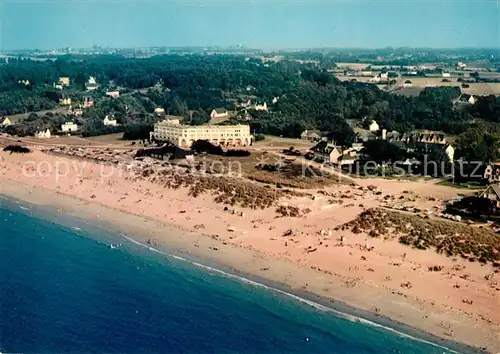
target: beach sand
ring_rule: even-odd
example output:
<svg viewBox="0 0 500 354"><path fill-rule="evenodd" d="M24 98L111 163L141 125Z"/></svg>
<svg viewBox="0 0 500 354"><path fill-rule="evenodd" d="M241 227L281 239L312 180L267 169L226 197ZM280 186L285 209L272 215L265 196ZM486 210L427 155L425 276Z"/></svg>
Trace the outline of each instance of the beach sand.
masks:
<svg viewBox="0 0 500 354"><path fill-rule="evenodd" d="M282 203L311 211L301 218L281 217L271 208L256 210L234 206L228 208L214 202L212 195L205 193L194 198L188 195L188 188L169 189L144 179L131 178L127 173L113 171L113 167L48 155L38 150L26 155L0 153L1 186L0 193L37 204L50 205L66 213L110 223L123 232L157 247L162 247L211 261L238 272L249 274L283 284L295 291L315 294L334 302L339 301L367 313L420 329L435 336L486 349L493 353L500 352L500 325L498 273L493 274L493 267L444 256L430 250L416 250L392 240L379 239L344 231L332 231L335 227L353 219L367 208L381 206L381 196L346 185L324 188L325 194L284 199ZM375 185L386 195L398 195L406 191L418 196L415 204L422 208L433 206L427 199L446 199L457 195L454 189L425 183L377 180L358 180L361 185ZM55 172L57 164L71 167L60 177ZM344 204L331 204L327 195L344 200ZM430 272L427 268L438 265L444 268L439 272ZM121 212L146 217L141 219L126 215Z"/></svg>

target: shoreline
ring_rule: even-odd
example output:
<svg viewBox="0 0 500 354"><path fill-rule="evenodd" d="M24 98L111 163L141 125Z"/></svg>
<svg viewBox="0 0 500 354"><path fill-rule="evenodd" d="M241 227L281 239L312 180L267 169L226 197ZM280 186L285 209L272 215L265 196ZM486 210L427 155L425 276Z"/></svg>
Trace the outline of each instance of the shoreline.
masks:
<svg viewBox="0 0 500 354"><path fill-rule="evenodd" d="M450 351L465 353L484 353L485 351L473 346L438 336L419 328L405 324L395 319L356 307L334 297L326 297L308 290L295 287L271 272L264 273L255 269L266 264L270 269L279 268L307 273L306 278L317 276L316 272L279 259L269 259L259 251L252 251L230 244L224 244L223 249L221 241L159 221L113 208L94 202L89 202L78 198L42 188L30 186L18 182L2 180L0 195L5 195L8 201L13 201L21 207L24 202L32 207L28 210L40 214L52 214L58 221L48 220L69 227L66 222L61 222L61 215L65 221L80 221L86 229L81 229L91 233L93 229L105 230L106 234L123 239L166 257L172 257L199 267L209 269L225 276L276 292L307 304L320 310L332 312L334 315L392 332L397 335L411 338ZM146 242L155 234L152 229L161 227L163 233L176 237L163 238L154 246ZM224 256L233 253L229 261L221 261L221 252ZM234 263L240 263L239 267ZM133 233L132 237L127 236Z"/></svg>

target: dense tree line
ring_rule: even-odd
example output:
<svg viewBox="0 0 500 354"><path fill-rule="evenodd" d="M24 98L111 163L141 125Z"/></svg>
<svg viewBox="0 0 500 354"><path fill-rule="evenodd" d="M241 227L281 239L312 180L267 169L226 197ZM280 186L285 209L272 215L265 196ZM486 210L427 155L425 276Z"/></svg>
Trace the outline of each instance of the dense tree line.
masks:
<svg viewBox="0 0 500 354"><path fill-rule="evenodd" d="M77 57L68 55L53 61L11 60L0 69L0 111L10 114L54 108L62 94L51 86L62 76L70 76L72 85L63 92L76 100L83 99L85 82L93 75L103 88L111 84L129 90L142 90L113 100L100 98L96 103L96 108L85 113L84 134L91 135L107 132L100 123L105 115L113 114L122 126L151 126L157 118L153 113L156 107L163 107L167 113L184 117L186 123L195 125L206 123L209 119L209 112L216 107L234 108L236 103L251 98L253 102L267 102L271 107L269 113L250 111L252 131L256 133L298 137L304 129L317 129L327 132L330 138L342 145L349 145L357 138L348 122L363 122L375 120L385 129L406 132L416 129L440 130L454 135L466 131L471 116L494 121L498 120L498 98L480 99L470 112L455 110L452 101L460 95L460 87L445 87L427 88L415 97L406 97L382 91L376 85L353 82L342 82L316 64L300 64L294 60L264 63L258 59L224 55L167 55L141 59L126 58L118 55L105 55L93 57ZM333 63L330 57L310 52L300 56L323 63L325 67ZM271 104L274 97L279 97L277 104ZM240 121L245 122L247 117L239 117ZM19 83L28 79L29 85Z"/></svg>

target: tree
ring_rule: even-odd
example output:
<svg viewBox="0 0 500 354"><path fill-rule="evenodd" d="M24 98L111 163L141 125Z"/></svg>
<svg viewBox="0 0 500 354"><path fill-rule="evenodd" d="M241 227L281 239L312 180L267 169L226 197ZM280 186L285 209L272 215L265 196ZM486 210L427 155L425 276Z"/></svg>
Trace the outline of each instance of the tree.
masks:
<svg viewBox="0 0 500 354"><path fill-rule="evenodd" d="M456 156L470 162L474 162L478 161L487 163L488 162L496 160L499 156L500 142L500 133L491 133L487 131L487 128L484 124L480 123L472 126L465 132L459 135L456 140Z"/></svg>
<svg viewBox="0 0 500 354"><path fill-rule="evenodd" d="M403 161L407 158L407 154L404 150L393 144L385 140L376 139L378 140L370 140L364 143L364 147L361 153L367 155L368 159L376 162L379 164L386 162L390 162Z"/></svg>
<svg viewBox="0 0 500 354"><path fill-rule="evenodd" d="M182 100L177 96L176 95L173 99L169 108L169 114L174 115L186 117L188 114L188 108L186 102Z"/></svg>

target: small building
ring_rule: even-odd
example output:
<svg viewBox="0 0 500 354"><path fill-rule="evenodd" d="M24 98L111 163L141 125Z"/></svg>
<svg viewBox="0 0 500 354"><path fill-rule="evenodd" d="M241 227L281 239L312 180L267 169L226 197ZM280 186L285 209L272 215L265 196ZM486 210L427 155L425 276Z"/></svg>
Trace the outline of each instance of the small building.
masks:
<svg viewBox="0 0 500 354"><path fill-rule="evenodd" d="M90 108L94 106L94 101L92 97L90 96L85 96L84 99L83 104L83 108Z"/></svg>
<svg viewBox="0 0 500 354"><path fill-rule="evenodd" d="M381 73L380 76L380 81L389 81L389 75L386 71L386 73Z"/></svg>
<svg viewBox="0 0 500 354"><path fill-rule="evenodd" d="M453 146L449 144L447 144L444 151L446 155L447 156L450 163L453 163L454 161L454 154L455 150Z"/></svg>
<svg viewBox="0 0 500 354"><path fill-rule="evenodd" d="M69 86L70 84L70 78L68 77L60 77L58 81L61 86Z"/></svg>
<svg viewBox="0 0 500 354"><path fill-rule="evenodd" d="M381 129L380 128L378 124L375 120L372 120L371 124L369 126L369 131L373 133L377 132Z"/></svg>
<svg viewBox="0 0 500 354"><path fill-rule="evenodd" d="M333 144L329 143L326 141L321 141L309 150L314 154L314 160L325 163L337 164L339 159L342 155L341 149Z"/></svg>
<svg viewBox="0 0 500 354"><path fill-rule="evenodd" d="M46 131L37 131L34 136L35 136L35 138L43 139L47 139L51 137L51 133L49 129L44 130Z"/></svg>
<svg viewBox="0 0 500 354"><path fill-rule="evenodd" d="M458 102L460 103L473 105L477 102L476 98L472 95L468 94L463 94L459 97Z"/></svg>
<svg viewBox="0 0 500 354"><path fill-rule="evenodd" d="M157 107L156 109L155 107L154 113L157 115L164 115L165 113L165 109L161 107Z"/></svg>
<svg viewBox="0 0 500 354"><path fill-rule="evenodd" d="M106 92L106 96L107 96L111 98L115 98L115 99L119 97L120 96L120 92L116 90L112 91L108 91Z"/></svg>
<svg viewBox="0 0 500 354"><path fill-rule="evenodd" d="M211 111L210 117L213 119L221 118L225 118L229 117L229 112L224 108L217 108Z"/></svg>
<svg viewBox="0 0 500 354"><path fill-rule="evenodd" d="M450 78L451 74L447 72L443 72L442 75L443 78Z"/></svg>
<svg viewBox="0 0 500 354"><path fill-rule="evenodd" d="M480 197L485 198L492 200L496 202L496 207L500 209L500 185L498 184L491 184L479 195Z"/></svg>
<svg viewBox="0 0 500 354"><path fill-rule="evenodd" d="M111 116L106 115L103 121L103 124L106 126L117 126L117 122L114 116L109 117Z"/></svg>
<svg viewBox="0 0 500 354"><path fill-rule="evenodd" d="M3 120L1 125L4 127L12 125L12 123L8 117L4 117L6 118Z"/></svg>
<svg viewBox="0 0 500 354"><path fill-rule="evenodd" d="M500 161L496 161L486 166L484 173L484 179L489 180L487 181L491 184L497 183L498 185L500 182Z"/></svg>
<svg viewBox="0 0 500 354"><path fill-rule="evenodd" d="M61 125L61 130L66 133L76 132L78 130L78 126L72 120Z"/></svg>
<svg viewBox="0 0 500 354"><path fill-rule="evenodd" d="M268 107L266 102L262 103L264 104L256 104L252 107L251 108L256 111L266 111L266 112L268 111Z"/></svg>
<svg viewBox="0 0 500 354"><path fill-rule="evenodd" d="M344 154L339 158L337 163L341 166L352 165L356 162L355 157L350 154Z"/></svg>
<svg viewBox="0 0 500 354"><path fill-rule="evenodd" d="M407 80L403 83L402 87L405 88L413 87L412 86L412 82L411 80Z"/></svg>
<svg viewBox="0 0 500 354"><path fill-rule="evenodd" d="M91 76L90 77L87 83L86 84L86 89L89 91L93 91L97 90L98 86L98 85L95 78Z"/></svg>
<svg viewBox="0 0 500 354"><path fill-rule="evenodd" d="M301 133L301 139L304 140L313 142L317 142L322 139L318 131L312 130L305 130L305 131Z"/></svg>
<svg viewBox="0 0 500 354"><path fill-rule="evenodd" d="M272 103L275 104L278 102L279 98L278 96L277 96L273 98Z"/></svg>
<svg viewBox="0 0 500 354"><path fill-rule="evenodd" d="M381 79L379 76L375 76L371 78L370 79L369 81L373 83L378 83L382 80Z"/></svg>
<svg viewBox="0 0 500 354"><path fill-rule="evenodd" d="M71 98L67 97L62 97L64 98L59 99L59 104L63 106L67 106L71 105L72 101Z"/></svg>
<svg viewBox="0 0 500 354"><path fill-rule="evenodd" d="M70 105L68 109L68 114L78 117L79 117L83 115L83 111L81 107L74 108Z"/></svg>

